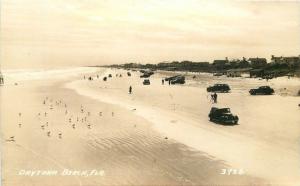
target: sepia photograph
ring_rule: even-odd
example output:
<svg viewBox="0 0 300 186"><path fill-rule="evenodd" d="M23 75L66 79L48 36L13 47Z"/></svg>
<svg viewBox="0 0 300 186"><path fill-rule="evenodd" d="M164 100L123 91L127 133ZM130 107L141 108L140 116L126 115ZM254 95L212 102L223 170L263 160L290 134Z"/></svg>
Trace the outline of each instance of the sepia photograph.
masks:
<svg viewBox="0 0 300 186"><path fill-rule="evenodd" d="M286 186L300 186L300 1L296 0L0 0L0 135L1 139L0 154L0 186Z"/></svg>

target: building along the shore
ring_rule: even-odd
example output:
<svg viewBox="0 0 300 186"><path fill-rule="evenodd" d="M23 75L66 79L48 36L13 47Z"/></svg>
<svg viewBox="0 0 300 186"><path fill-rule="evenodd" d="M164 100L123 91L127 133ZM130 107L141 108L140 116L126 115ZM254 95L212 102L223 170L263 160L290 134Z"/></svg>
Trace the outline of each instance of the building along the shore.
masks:
<svg viewBox="0 0 300 186"><path fill-rule="evenodd" d="M257 58L249 58L248 61L249 61L252 68L259 68L264 67L267 63L267 62L266 58L261 58L255 57Z"/></svg>
<svg viewBox="0 0 300 186"><path fill-rule="evenodd" d="M285 64L290 66L291 65L299 65L300 63L300 55L298 56L282 57L284 56L277 57L273 55L271 57L271 62L275 64Z"/></svg>

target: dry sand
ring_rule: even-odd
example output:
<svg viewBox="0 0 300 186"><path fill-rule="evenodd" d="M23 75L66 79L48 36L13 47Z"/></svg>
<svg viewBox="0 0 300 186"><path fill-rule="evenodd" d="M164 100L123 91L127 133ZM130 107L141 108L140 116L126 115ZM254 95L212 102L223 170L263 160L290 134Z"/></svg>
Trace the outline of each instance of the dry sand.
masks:
<svg viewBox="0 0 300 186"><path fill-rule="evenodd" d="M198 77L197 81L188 81L187 86L177 86L161 85L160 78L164 75L155 75L151 80L151 86L143 86L137 72L131 77L127 77L125 71L96 69L90 70L77 69L76 71L68 71L69 76L62 76L63 70L47 76L43 75L23 81L12 77L10 83L1 87L2 177L3 185L147 185L261 185L265 184L294 185L299 183L299 125L300 121L298 105L299 98L288 96L284 97L277 95L265 97L263 96L251 97L243 90L248 88L245 83L249 80L234 80L232 93L225 95L219 95L219 106L229 106L240 118L240 125L230 127L212 124L208 120L207 115L211 105L204 87L215 80L211 78ZM106 173L101 176L19 176L20 170L57 170L61 173L64 169L75 170L102 170ZM245 175L221 175L223 168L244 169ZM105 83L101 78L111 72L114 76ZM83 75L93 75L94 81L83 80ZM128 94L128 86L133 85L133 94ZM115 77L115 73L123 73L123 78ZM101 75L99 79L95 78L97 74ZM19 82L16 87L12 82ZM15 141L8 141L13 136Z"/></svg>

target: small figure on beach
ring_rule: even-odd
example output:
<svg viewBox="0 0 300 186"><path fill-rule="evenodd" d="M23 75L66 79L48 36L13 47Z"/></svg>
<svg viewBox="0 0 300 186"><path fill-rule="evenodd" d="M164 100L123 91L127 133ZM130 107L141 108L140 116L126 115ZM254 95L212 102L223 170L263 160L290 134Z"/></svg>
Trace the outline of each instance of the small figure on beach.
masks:
<svg viewBox="0 0 300 186"><path fill-rule="evenodd" d="M164 79L162 79L162 85L164 85Z"/></svg>
<svg viewBox="0 0 300 186"><path fill-rule="evenodd" d="M72 128L75 129L75 124L74 125L73 123Z"/></svg>
<svg viewBox="0 0 300 186"><path fill-rule="evenodd" d="M20 129L22 124L20 123L19 123L19 125L18 123L19 127Z"/></svg>
<svg viewBox="0 0 300 186"><path fill-rule="evenodd" d="M49 130L47 133L48 138L49 136L50 138L51 133Z"/></svg>
<svg viewBox="0 0 300 186"><path fill-rule="evenodd" d="M214 99L214 94L211 94L211 100L210 100L213 104L215 102Z"/></svg>
<svg viewBox="0 0 300 186"><path fill-rule="evenodd" d="M132 86L130 86L129 89L129 94L132 94Z"/></svg>
<svg viewBox="0 0 300 186"><path fill-rule="evenodd" d="M58 135L59 139L62 139L62 133L59 133Z"/></svg>
<svg viewBox="0 0 300 186"><path fill-rule="evenodd" d="M211 100L213 103L217 103L217 93L216 92L213 94L211 94Z"/></svg>
<svg viewBox="0 0 300 186"><path fill-rule="evenodd" d="M171 85L171 80L168 80L168 84Z"/></svg>
<svg viewBox="0 0 300 186"><path fill-rule="evenodd" d="M19 113L19 117L21 117L22 113Z"/></svg>
<svg viewBox="0 0 300 186"><path fill-rule="evenodd" d="M102 112L99 112L99 116L102 116Z"/></svg>
<svg viewBox="0 0 300 186"><path fill-rule="evenodd" d="M4 79L2 74L0 72L0 83L1 85L4 84Z"/></svg>
<svg viewBox="0 0 300 186"><path fill-rule="evenodd" d="M112 112L112 118L114 116L114 112Z"/></svg>

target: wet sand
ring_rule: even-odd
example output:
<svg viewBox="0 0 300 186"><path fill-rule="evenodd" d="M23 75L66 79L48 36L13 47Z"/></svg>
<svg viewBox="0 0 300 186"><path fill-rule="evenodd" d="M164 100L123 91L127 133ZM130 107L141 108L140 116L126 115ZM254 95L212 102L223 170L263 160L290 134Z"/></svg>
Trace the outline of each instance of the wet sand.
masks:
<svg viewBox="0 0 300 186"><path fill-rule="evenodd" d="M297 182L298 150L296 139L299 131L295 123L300 119L293 115L300 110L289 112L289 127L280 127L282 122L279 115L277 119L271 122L266 121L264 113L256 116L257 120L252 119L255 112L248 111L255 107L266 111L269 107L258 107L254 104L262 103L259 98L247 97L245 103L253 102L247 110L238 108L244 107L236 103L235 98L229 99L224 95L220 95L220 105L229 105L234 113L242 115L240 125L232 127L215 125L207 121L207 113L211 105L205 92L200 87L160 85L160 74L151 79L151 86L146 87L142 85L137 73L132 73L133 77L126 77L125 71L117 71L114 70L100 73L124 73L122 78L112 77L106 82L102 81L103 74L97 79L95 73L93 81L83 80L83 74L68 78L47 79L31 81L25 81L17 86L12 85L1 87L1 109L6 111L1 113L2 149L2 185L141 185L258 185L283 183L293 185ZM102 170L106 173L101 176L21 176L17 174L22 170L57 170L61 173L64 169L75 170ZM221 175L223 168L243 169L246 173L242 175ZM297 98L287 97L285 108L296 102ZM133 85L133 95L128 95L128 85ZM265 102L282 99L274 96ZM190 96L197 92L200 97ZM239 92L232 95L241 96ZM276 175L279 179L273 181ZM274 112L279 112L276 108Z"/></svg>

